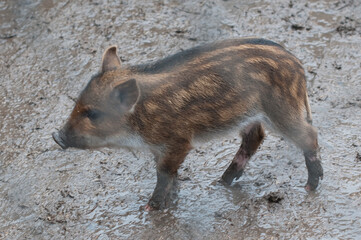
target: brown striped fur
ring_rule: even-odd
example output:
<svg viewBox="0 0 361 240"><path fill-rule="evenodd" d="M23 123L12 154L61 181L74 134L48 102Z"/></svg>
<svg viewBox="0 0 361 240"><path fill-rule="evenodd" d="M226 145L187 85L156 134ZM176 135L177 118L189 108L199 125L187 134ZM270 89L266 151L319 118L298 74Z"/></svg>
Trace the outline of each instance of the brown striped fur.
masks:
<svg viewBox="0 0 361 240"><path fill-rule="evenodd" d="M265 39L243 38L222 41L190 49L151 64L123 67L116 53L116 47L112 46L105 51L102 62L102 70L89 83L80 96L67 124L54 138L63 147L93 148L102 147L148 147L154 154L157 161L157 186L146 209L155 209L165 207L168 203L169 192L177 174L177 170L196 141L205 141L210 137L235 128L241 131L243 142L232 163L221 178L229 184L240 176L247 162L264 138L263 124L276 130L295 143L304 151L309 175L309 180L306 187L310 191L317 187L319 177L323 177L318 153L317 132L310 124L312 120L307 94L304 70L300 61L280 45Z"/></svg>

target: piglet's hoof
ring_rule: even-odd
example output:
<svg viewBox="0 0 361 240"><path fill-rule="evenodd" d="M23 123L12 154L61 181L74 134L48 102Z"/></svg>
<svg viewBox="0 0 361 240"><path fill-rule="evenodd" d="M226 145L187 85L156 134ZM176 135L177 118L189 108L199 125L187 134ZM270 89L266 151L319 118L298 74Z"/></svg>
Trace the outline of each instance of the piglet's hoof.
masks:
<svg viewBox="0 0 361 240"><path fill-rule="evenodd" d="M317 186L313 186L310 184L308 184L304 187L307 192L314 192L316 190Z"/></svg>
<svg viewBox="0 0 361 240"><path fill-rule="evenodd" d="M315 191L318 185L319 181L318 177L314 179L313 178L310 182L310 178L308 181L305 187L304 187L307 192L311 192Z"/></svg>
<svg viewBox="0 0 361 240"><path fill-rule="evenodd" d="M145 211L149 212L154 210L149 204L149 203L144 207Z"/></svg>
<svg viewBox="0 0 361 240"><path fill-rule="evenodd" d="M167 205L165 200L160 200L151 198L145 207L145 210L148 211L161 210L167 208Z"/></svg>

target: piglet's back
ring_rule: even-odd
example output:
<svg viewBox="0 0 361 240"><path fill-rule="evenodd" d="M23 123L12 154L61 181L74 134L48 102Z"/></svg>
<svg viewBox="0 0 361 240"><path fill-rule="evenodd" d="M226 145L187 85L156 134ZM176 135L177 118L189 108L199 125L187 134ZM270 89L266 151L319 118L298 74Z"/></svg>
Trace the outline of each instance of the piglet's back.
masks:
<svg viewBox="0 0 361 240"><path fill-rule="evenodd" d="M251 38L227 40L186 50L151 64L134 66L129 68L140 87L141 96L130 119L131 126L150 142L158 143L174 137L188 139L207 133L215 133L246 122L251 118L265 116L284 102L292 104L297 108L304 108L303 104L299 103L299 98L304 98L306 86L303 69L299 60L278 44L268 40Z"/></svg>

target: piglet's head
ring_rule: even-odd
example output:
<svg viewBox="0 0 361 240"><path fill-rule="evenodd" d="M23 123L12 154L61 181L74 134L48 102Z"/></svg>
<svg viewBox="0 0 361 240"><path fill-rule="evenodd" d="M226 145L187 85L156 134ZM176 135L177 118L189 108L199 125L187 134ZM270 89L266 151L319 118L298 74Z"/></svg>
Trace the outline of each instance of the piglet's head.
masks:
<svg viewBox="0 0 361 240"><path fill-rule="evenodd" d="M128 134L130 130L127 124L127 119L134 109L139 98L140 94L137 82L128 71L122 69L120 60L116 53L117 49L115 46L110 46L104 53L102 63L101 72L94 76L80 95L72 112L65 126L59 131L52 134L54 141L64 149L71 147L86 149L86 148L111 147L118 144L117 141Z"/></svg>

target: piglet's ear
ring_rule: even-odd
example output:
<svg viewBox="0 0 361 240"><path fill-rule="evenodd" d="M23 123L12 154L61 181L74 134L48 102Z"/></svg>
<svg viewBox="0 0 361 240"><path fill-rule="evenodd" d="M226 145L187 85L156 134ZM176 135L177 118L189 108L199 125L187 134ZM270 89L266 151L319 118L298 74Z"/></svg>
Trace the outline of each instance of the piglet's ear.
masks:
<svg viewBox="0 0 361 240"><path fill-rule="evenodd" d="M106 49L103 55L102 62L102 72L104 72L117 69L118 68L120 68L121 64L120 60L117 54L117 48L114 44L114 46L111 46Z"/></svg>
<svg viewBox="0 0 361 240"><path fill-rule="evenodd" d="M113 101L116 101L122 111L133 111L133 109L139 97L140 93L139 88L135 79L131 79L129 80L116 86L112 92L111 96L113 99Z"/></svg>

